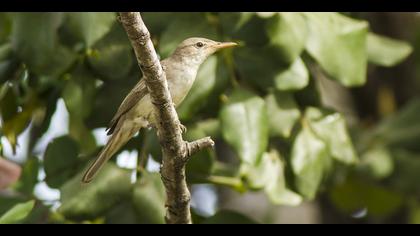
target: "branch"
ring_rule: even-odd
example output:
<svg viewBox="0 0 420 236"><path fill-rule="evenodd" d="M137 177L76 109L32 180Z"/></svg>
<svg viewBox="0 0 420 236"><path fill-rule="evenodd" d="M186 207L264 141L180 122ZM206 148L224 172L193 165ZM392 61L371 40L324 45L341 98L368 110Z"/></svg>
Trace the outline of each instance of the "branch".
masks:
<svg viewBox="0 0 420 236"><path fill-rule="evenodd" d="M163 158L161 169L161 175L166 191L167 196L166 205L167 210L165 218L167 223L191 223L190 202L191 197L187 185L185 177L185 166L190 155L204 148L213 146L214 142L209 137L191 142L187 142L183 140L179 120L169 92L166 77L150 38L150 34L141 17L140 13L136 12L121 12L119 18L130 40L135 52L138 63L143 73L145 81L149 91L154 108L159 139L162 148Z"/></svg>

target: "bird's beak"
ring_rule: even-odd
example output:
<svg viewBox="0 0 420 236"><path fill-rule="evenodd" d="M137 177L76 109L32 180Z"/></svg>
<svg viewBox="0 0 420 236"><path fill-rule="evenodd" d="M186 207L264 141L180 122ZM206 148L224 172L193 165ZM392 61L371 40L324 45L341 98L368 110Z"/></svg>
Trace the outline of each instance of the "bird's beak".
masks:
<svg viewBox="0 0 420 236"><path fill-rule="evenodd" d="M230 47L237 46L238 44L234 42L220 42L218 43L214 45L213 44L213 48L217 49L215 50L219 50L221 49Z"/></svg>

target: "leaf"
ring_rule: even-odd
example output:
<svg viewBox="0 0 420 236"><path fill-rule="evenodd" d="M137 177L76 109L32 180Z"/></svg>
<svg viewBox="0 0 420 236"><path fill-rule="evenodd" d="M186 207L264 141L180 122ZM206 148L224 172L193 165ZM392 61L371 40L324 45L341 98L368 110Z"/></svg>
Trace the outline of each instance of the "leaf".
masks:
<svg viewBox="0 0 420 236"><path fill-rule="evenodd" d="M73 62L76 58L75 54L68 49L58 43L57 31L62 22L62 13L14 13L12 20L13 24L11 38L12 45L17 54L25 63L28 66L29 70L37 74L50 75L58 75L67 69Z"/></svg>
<svg viewBox="0 0 420 236"><path fill-rule="evenodd" d="M11 27L11 23L9 17L7 13L0 13L0 44L6 41L10 33Z"/></svg>
<svg viewBox="0 0 420 236"><path fill-rule="evenodd" d="M287 188L286 183L284 169L284 165L280 159L279 153L273 150L267 153L264 153L260 162L256 167L249 166L245 166L249 168L246 172L246 177L249 182L250 186L257 189L263 188L271 202L274 204L295 206L300 204L302 202L302 198L297 194L293 192Z"/></svg>
<svg viewBox="0 0 420 236"><path fill-rule="evenodd" d="M409 151L399 148L394 149L396 150L391 150L392 157L394 162L394 166L392 175L387 179L389 179L390 185L394 189L405 194L416 194L420 193L420 187L418 183L418 179L420 178L420 174L419 170L420 166L420 161L419 154L416 152Z"/></svg>
<svg viewBox="0 0 420 236"><path fill-rule="evenodd" d="M19 181L17 184L16 189L20 192L26 195L32 195L35 186L38 182L39 162L38 158L33 156L28 159L23 167L22 173Z"/></svg>
<svg viewBox="0 0 420 236"><path fill-rule="evenodd" d="M291 93L275 92L268 95L265 99L267 106L267 110L270 115L268 116L269 128L270 136L278 136L287 138L290 137L291 132L296 122L299 118L301 114L299 109Z"/></svg>
<svg viewBox="0 0 420 236"><path fill-rule="evenodd" d="M253 12L219 12L218 15L219 21L224 33L227 35L233 35L237 32L245 26L244 25L256 14ZM254 18L257 19L257 17Z"/></svg>
<svg viewBox="0 0 420 236"><path fill-rule="evenodd" d="M390 67L395 65L401 62L406 58L412 53L413 49L410 44L400 40L397 40L382 36L372 33L367 34L367 46L368 60L373 63L382 66Z"/></svg>
<svg viewBox="0 0 420 236"><path fill-rule="evenodd" d="M307 28L305 18L299 13L281 12L283 13L277 13L268 19L266 26L267 33L270 40L270 44L276 46L272 49L287 63L290 64L296 60L297 60L299 56L305 47L308 31L307 33Z"/></svg>
<svg viewBox="0 0 420 236"><path fill-rule="evenodd" d="M232 211L228 210L222 210L217 212L214 216L208 218L201 223L204 224L258 224L257 222L252 219L248 218L248 217L237 212Z"/></svg>
<svg viewBox="0 0 420 236"><path fill-rule="evenodd" d="M151 34L152 37L155 36L159 35L172 23L174 18L178 16L179 12L142 12L141 14L144 21Z"/></svg>
<svg viewBox="0 0 420 236"><path fill-rule="evenodd" d="M392 147L403 147L408 148L414 150L418 150L418 141L417 141L420 137L420 124L418 121L420 118L420 98L414 98L396 113L383 120L375 129L372 133L374 141L378 142L383 145L388 145Z"/></svg>
<svg viewBox="0 0 420 236"><path fill-rule="evenodd" d="M366 42L368 27L368 23L364 21L356 20L347 17L338 13L309 13L303 13L306 18L309 29L309 34L306 46L308 52L320 65L328 74L341 83L346 86L356 86L364 84L366 80L367 63Z"/></svg>
<svg viewBox="0 0 420 236"><path fill-rule="evenodd" d="M352 143L352 142L347 130L345 118L341 114L337 113L329 113L323 112L316 108L308 107L304 116L308 118L310 127L312 128L314 133L318 136L327 144L329 152L333 158L346 164L355 164L358 160L357 155Z"/></svg>
<svg viewBox="0 0 420 236"><path fill-rule="evenodd" d="M218 36L216 32L216 28L209 24L203 13L179 13L172 21L164 31L161 36L159 47L159 51L162 58L168 57L175 49L177 45L187 38L200 36L201 37L217 40ZM192 21L195 24L191 24Z"/></svg>
<svg viewBox="0 0 420 236"><path fill-rule="evenodd" d="M139 218L139 222L144 223L161 224L165 223L164 219L166 210L165 205L166 196L164 187L159 174L155 173L147 173L141 177L140 181L134 186L133 197L133 202L137 213Z"/></svg>
<svg viewBox="0 0 420 236"><path fill-rule="evenodd" d="M241 161L254 165L258 162L261 157L262 153L266 150L268 142L268 129L267 120L268 120L266 107L263 99L248 91L241 89L237 89L231 95L228 103L224 105L220 112L221 127L224 140L234 148Z"/></svg>
<svg viewBox="0 0 420 236"><path fill-rule="evenodd" d="M403 199L401 195L384 187L371 183L369 183L364 180L354 178L350 178L344 183L333 188L330 193L330 198L335 207L346 214L351 214L361 209L366 209L369 216L376 218L381 218L388 217L397 212L403 205Z"/></svg>
<svg viewBox="0 0 420 236"><path fill-rule="evenodd" d="M309 82L309 75L306 67L301 58L297 58L295 62L293 62L289 68L276 75L274 79L275 81L275 87L279 90L299 90L307 86Z"/></svg>
<svg viewBox="0 0 420 236"><path fill-rule="evenodd" d="M26 218L32 210L34 208L35 202L34 200L25 203L21 203L16 205L15 206L0 217L0 224L8 224L17 223L22 220Z"/></svg>
<svg viewBox="0 0 420 236"><path fill-rule="evenodd" d="M90 48L97 41L110 31L111 27L115 22L116 18L115 13L107 12L74 12L72 13L67 13L68 26L72 34L76 36L85 43L86 48Z"/></svg>
<svg viewBox="0 0 420 236"><path fill-rule="evenodd" d="M111 79L119 79L123 78L128 75L128 74L132 68L134 60L133 59L134 55L132 51L131 45L129 41L125 32L120 24L114 24L111 30L101 39L95 44L93 46L94 53L88 57L88 62L96 72L104 78Z"/></svg>
<svg viewBox="0 0 420 236"><path fill-rule="evenodd" d="M79 148L78 144L69 136L63 136L54 139L47 147L44 156L44 167L46 175L46 181L49 186L53 188L58 188L61 186L76 173L79 162L78 158Z"/></svg>
<svg viewBox="0 0 420 236"><path fill-rule="evenodd" d="M214 164L216 158L215 153L213 149L204 149L190 157L187 163L186 168L187 179L188 183L200 183L205 182L205 178L211 174ZM196 140L204 137L209 136L204 129L206 124L202 123L206 121L199 122L194 124L196 125L189 127L187 132L185 135L185 140L190 141Z"/></svg>
<svg viewBox="0 0 420 236"><path fill-rule="evenodd" d="M328 164L329 158L326 144L315 135L310 129L306 123L295 139L292 147L291 160L291 166L296 178L296 186L299 192L308 199L313 199L319 187L324 175L324 172Z"/></svg>
<svg viewBox="0 0 420 236"><path fill-rule="evenodd" d="M89 185L81 185L81 181L84 171L81 172L68 181L60 188L62 205L58 210L59 213L63 214L66 218L76 220L83 220L94 219L110 209L123 199L125 199L131 194L132 186L129 172L118 167L111 163L107 163L97 176Z"/></svg>
<svg viewBox="0 0 420 236"><path fill-rule="evenodd" d="M393 173L394 169L394 162L392 156L390 152L386 147L378 146L379 147L374 147L370 149L363 154L361 158L361 162L358 168L366 172L370 175L377 179L381 179L385 178L389 176Z"/></svg>

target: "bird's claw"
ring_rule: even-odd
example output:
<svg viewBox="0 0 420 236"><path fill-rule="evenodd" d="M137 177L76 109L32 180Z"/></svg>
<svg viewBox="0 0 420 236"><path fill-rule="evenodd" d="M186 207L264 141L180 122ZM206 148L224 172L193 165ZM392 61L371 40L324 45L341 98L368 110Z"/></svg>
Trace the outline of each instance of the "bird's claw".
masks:
<svg viewBox="0 0 420 236"><path fill-rule="evenodd" d="M187 127L180 123L179 126L179 127L181 131L181 133L186 133L187 131Z"/></svg>

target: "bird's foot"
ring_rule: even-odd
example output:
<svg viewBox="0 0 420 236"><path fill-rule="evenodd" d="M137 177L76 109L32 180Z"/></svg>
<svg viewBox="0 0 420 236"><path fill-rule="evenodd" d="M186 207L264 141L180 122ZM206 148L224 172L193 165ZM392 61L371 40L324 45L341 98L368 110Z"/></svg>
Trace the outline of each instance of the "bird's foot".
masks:
<svg viewBox="0 0 420 236"><path fill-rule="evenodd" d="M180 123L179 122L179 127L181 131L181 133L186 133L187 131L187 127Z"/></svg>

